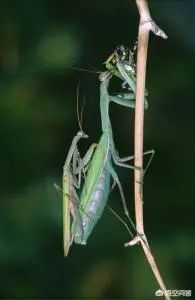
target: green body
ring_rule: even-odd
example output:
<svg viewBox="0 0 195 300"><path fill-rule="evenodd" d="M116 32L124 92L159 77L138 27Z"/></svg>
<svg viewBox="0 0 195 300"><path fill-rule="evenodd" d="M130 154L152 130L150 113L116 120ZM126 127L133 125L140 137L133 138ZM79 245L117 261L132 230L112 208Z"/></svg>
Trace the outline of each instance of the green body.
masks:
<svg viewBox="0 0 195 300"><path fill-rule="evenodd" d="M81 138L89 138L83 131L79 131L75 137L74 137L67 156L63 169L63 183L62 181L63 189L62 191L63 195L63 231L64 255L67 256L69 251L69 249L72 244L74 236L72 235L71 228L73 223L76 224L79 234L82 235L83 231L83 227L81 215L79 209L79 202L80 204L79 198L76 191L80 188L81 182L81 177L82 173L84 174L89 162L90 158L92 155L97 144L92 144L82 159L79 154L78 147L77 148L78 143Z"/></svg>
<svg viewBox="0 0 195 300"><path fill-rule="evenodd" d="M109 105L111 101L113 101L121 105L130 107L134 107L134 102L126 97L124 99L121 95L117 96L110 96L108 93L108 87L111 76L101 76L103 80L100 85L100 104L102 127L103 132L99 142L91 160L84 186L83 187L80 199L80 205L81 209L79 209L81 215L83 232L78 231L78 226L75 224L72 228L72 233L74 236L74 243L86 244L87 240L101 215L107 202L110 189L110 176L116 182L119 188L125 211L126 214L128 215L123 192L122 187L113 166L113 162L118 165L129 168L135 168L122 162L132 159L132 157L121 159L119 157L114 144L111 125L109 117Z"/></svg>
<svg viewBox="0 0 195 300"><path fill-rule="evenodd" d="M103 133L89 165L87 175L80 199L80 212L82 216L83 234L81 235L79 231L77 225L74 235L74 242L81 244L86 244L88 238L96 224L98 220L102 214L107 201L110 188L110 176L109 165L111 162L111 156L110 145L113 144L112 137L112 131L108 113L109 105L109 100L108 96L104 96L102 91L105 87L102 82L102 86L100 88L100 100L102 123L102 129Z"/></svg>
<svg viewBox="0 0 195 300"><path fill-rule="evenodd" d="M80 174L77 170L78 165L80 164L80 160L79 153L77 147L78 142L82 138L86 138L88 137L83 131L79 131L75 137L74 137L67 156L63 169L63 180L62 184L63 202L63 237L64 255L67 256L71 245L73 240L70 228L73 220L79 224L79 220L78 201L79 201L78 196L76 190L80 185ZM78 228L81 228L82 224L78 225ZM71 168L71 162L74 165ZM76 176L78 173L78 181Z"/></svg>

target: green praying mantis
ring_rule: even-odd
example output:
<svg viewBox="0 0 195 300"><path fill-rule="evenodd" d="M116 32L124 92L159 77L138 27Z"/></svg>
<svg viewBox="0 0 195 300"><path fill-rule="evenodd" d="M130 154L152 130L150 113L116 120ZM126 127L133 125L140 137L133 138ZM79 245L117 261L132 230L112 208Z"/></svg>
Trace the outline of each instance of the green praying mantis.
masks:
<svg viewBox="0 0 195 300"><path fill-rule="evenodd" d="M80 139L89 137L82 131L79 131L73 139L73 140L68 153L63 169L62 191L63 197L63 225L64 255L67 256L69 251L69 249L72 243L72 238L70 230L71 224L72 219L77 220L76 221L81 223L80 217L78 209L79 200L76 189L80 188L81 178L81 174L80 170L77 170L77 165L81 162L79 153L77 145ZM72 168L71 165L71 160L72 162Z"/></svg>
<svg viewBox="0 0 195 300"><path fill-rule="evenodd" d="M133 169L135 168L125 163L125 162L133 158L133 156L126 157L121 159L116 151L113 139L111 123L109 117L109 103L112 101L116 102L115 99L117 99L117 103L123 105L130 107L134 107L134 102L115 96L116 97L110 97L108 93L108 86L112 75L104 77L101 73L100 96L100 106L102 125L102 135L91 159L85 181L80 198L80 213L82 216L83 232L77 229L78 228L77 224L73 224L72 231L75 243L82 244L86 244L87 240L98 220L101 216L107 201L110 190L110 177L112 177L114 182L118 185L124 209L126 215L130 218L128 212L122 187L117 174L112 165L112 161L117 165Z"/></svg>
<svg viewBox="0 0 195 300"><path fill-rule="evenodd" d="M78 227L82 232L82 222L80 214L78 209L79 205L79 198L77 192L81 185L81 179L82 173L84 174L87 168L89 162L88 158L90 158L97 144L92 144L88 150L83 158L81 160L80 154L78 148L78 144L81 139L87 139L88 135L82 130L81 120L79 119L78 108L78 89L77 91L77 113L78 121L80 129L76 135L73 139L70 147L64 164L63 168L62 191L55 183L54 186L58 191L62 192L63 198L63 237L64 255L67 256L71 245L73 241L73 237L71 233L71 228L73 220L77 223Z"/></svg>
<svg viewBox="0 0 195 300"><path fill-rule="evenodd" d="M133 169L137 168L126 163L134 157L130 156L124 158L120 158L114 144L111 124L109 116L109 106L110 102L114 102L125 107L134 108L135 104L134 100L135 96L135 81L133 61L126 63L125 59L120 59L118 52L115 52L106 62L107 71L100 74L100 105L102 128L102 135L98 144L92 144L82 160L78 155L77 144L81 137L87 137L84 135L78 135L74 138L71 146L64 166L63 177L63 204L64 232L64 252L66 256L73 241L78 244L86 244L88 238L102 214L108 199L110 191L110 182L112 177L114 183L118 185L119 190L125 213L134 228L134 224L129 215L121 183L115 170L113 164L127 168ZM112 97L108 91L110 80L114 74L128 84L133 94L119 94ZM80 200L75 189L79 189L80 185L81 173L88 171L81 191ZM73 208L75 199L77 203L77 207ZM73 167L70 167L71 160L73 160ZM145 108L147 108L147 101L145 98ZM72 215L72 222L69 220ZM152 150L146 153L152 153ZM74 180L76 176L78 180Z"/></svg>
<svg viewBox="0 0 195 300"><path fill-rule="evenodd" d="M73 241L73 237L71 233L71 229L72 219L76 222L78 226L78 230L82 231L82 220L78 209L79 203L79 198L77 192L81 185L81 175L82 170L84 170L88 163L88 159L92 154L96 145L92 144L88 150L85 156L81 160L77 145L81 138L85 139L89 137L81 130L79 130L73 140L69 150L63 169L62 191L63 197L63 229L64 251L64 255L67 256L71 245ZM82 163L83 169L79 168ZM72 161L72 166L70 165Z"/></svg>

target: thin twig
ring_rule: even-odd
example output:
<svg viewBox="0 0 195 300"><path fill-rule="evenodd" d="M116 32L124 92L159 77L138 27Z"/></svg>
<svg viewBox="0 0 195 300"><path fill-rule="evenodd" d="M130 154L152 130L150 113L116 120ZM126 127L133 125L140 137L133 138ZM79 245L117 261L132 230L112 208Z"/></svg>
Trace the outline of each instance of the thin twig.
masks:
<svg viewBox="0 0 195 300"><path fill-rule="evenodd" d="M138 37L138 50L137 59L136 94L135 121L135 138L134 142L135 160L135 166L141 169L135 169L134 174L134 181L135 203L136 227L137 230L143 238L137 237L132 241L125 246L132 245L136 243L141 242L142 247L148 261L153 272L162 291L164 295L166 300L169 300L170 298L167 294L165 285L163 281L153 256L146 237L144 232L143 209L143 172L139 170L142 170L143 170L143 140L144 118L144 107L145 85L146 69L147 55L149 32L151 31L155 34L163 38L167 38L166 34L159 28L151 18L150 14L146 0L136 0L136 4L139 12L140 18Z"/></svg>

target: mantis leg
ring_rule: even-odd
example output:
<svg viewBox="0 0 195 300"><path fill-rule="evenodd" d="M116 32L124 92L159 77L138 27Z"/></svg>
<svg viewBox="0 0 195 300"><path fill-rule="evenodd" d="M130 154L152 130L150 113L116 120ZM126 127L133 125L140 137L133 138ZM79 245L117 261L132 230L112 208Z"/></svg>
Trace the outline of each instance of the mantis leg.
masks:
<svg viewBox="0 0 195 300"><path fill-rule="evenodd" d="M80 188L81 182L81 174L82 172L85 173L88 167L88 165L93 154L94 150L97 145L97 144L93 143L87 151L84 157L81 159L79 152L76 146L74 153L73 154L73 172L74 186L78 189ZM77 180L76 175L78 175L78 179Z"/></svg>
<svg viewBox="0 0 195 300"><path fill-rule="evenodd" d="M61 187L55 183L53 183L53 185L56 190L59 194L61 196L63 192Z"/></svg>
<svg viewBox="0 0 195 300"><path fill-rule="evenodd" d="M122 62L117 62L117 69L118 69L120 74L125 81L129 86L131 90L135 93L135 84L136 80L134 75L131 71L127 71L127 70ZM147 108L148 102L147 104L147 100L145 97L144 101L144 105L147 106L144 108ZM147 96L147 92L146 90L146 94Z"/></svg>
<svg viewBox="0 0 195 300"><path fill-rule="evenodd" d="M81 184L81 172L78 173L78 178L76 177L76 173L72 173L72 178L73 184L76 189L79 189Z"/></svg>
<svg viewBox="0 0 195 300"><path fill-rule="evenodd" d="M79 189L81 184L81 171L83 170L79 170L77 173L77 169L78 169L80 165L82 160L81 161L80 153L79 153L77 145L75 145L75 149L73 153L72 164L72 173L73 183L76 188ZM78 175L78 178L75 176Z"/></svg>
<svg viewBox="0 0 195 300"><path fill-rule="evenodd" d="M114 102L122 106L123 106L131 108L135 108L135 94L128 93L130 94L120 94L113 96L110 95L109 98L110 102ZM148 103L146 99L144 99L144 109L148 109Z"/></svg>
<svg viewBox="0 0 195 300"><path fill-rule="evenodd" d="M114 102L122 106L128 107L131 108L135 108L135 95L133 94L131 94L129 96L129 99L120 95L111 96L110 94L109 98L110 102ZM131 95L132 95L132 99L131 96Z"/></svg>
<svg viewBox="0 0 195 300"><path fill-rule="evenodd" d="M117 68L119 71L119 72L123 78L128 84L132 91L135 93L135 76L131 73L133 72L128 72L127 74L127 71L124 66L122 62L117 62Z"/></svg>
<svg viewBox="0 0 195 300"><path fill-rule="evenodd" d="M143 172L143 175L144 177L152 161L155 154L155 150L153 149L151 150L149 150L143 153L143 155L148 155L149 153L150 157L149 160Z"/></svg>
<svg viewBox="0 0 195 300"><path fill-rule="evenodd" d="M132 169L135 170L135 169L138 170L143 171L142 168L137 167L132 165L126 164L122 162L120 161L122 160L114 160L114 163L119 166L126 168ZM126 159L129 160L129 157L125 158L122 159L125 159L126 162ZM134 158L133 156L132 160Z"/></svg>
<svg viewBox="0 0 195 300"><path fill-rule="evenodd" d="M74 194L71 201L71 212L75 225L76 223L77 229L77 233L79 230L79 235L82 236L83 236L83 228L82 219L81 215L79 211L79 199L77 193L76 195L76 191L74 191ZM71 245L74 238L74 230L71 230L72 235L71 238Z"/></svg>
<svg viewBox="0 0 195 300"><path fill-rule="evenodd" d="M80 157L80 153L79 153L77 145L75 145L75 148L73 153L72 162L73 173L75 174L75 170L77 169L77 165L79 164L81 159Z"/></svg>
<svg viewBox="0 0 195 300"><path fill-rule="evenodd" d="M150 156L149 161L148 161L146 166L145 169L142 169L142 168L131 165L129 165L122 162L124 162L129 160L134 159L134 156L132 156L121 158L117 158L113 159L116 165L127 168L135 170L139 170L143 172L143 175L144 177L151 163L155 153L155 150L153 149L148 151L147 151L143 153L143 155L147 155L149 154Z"/></svg>
<svg viewBox="0 0 195 300"><path fill-rule="evenodd" d="M85 155L81 160L78 167L74 170L74 173L77 174L79 174L83 169L86 173L86 171L88 168L89 163L93 154L95 147L96 149L97 144L95 143L93 143L87 151Z"/></svg>
<svg viewBox="0 0 195 300"><path fill-rule="evenodd" d="M125 214L128 218L130 222L134 229L135 229L135 227L134 223L129 214L126 204L126 202L124 194L121 183L120 182L120 181L116 172L110 163L108 163L108 169L114 181L118 186L121 197L122 202Z"/></svg>
<svg viewBox="0 0 195 300"><path fill-rule="evenodd" d="M134 169L138 168L132 165L125 164L124 162L134 159L134 156L130 156L122 158L120 158L117 151L116 151L113 139L112 138L111 151L113 160L116 165L121 166L127 168Z"/></svg>
<svg viewBox="0 0 195 300"><path fill-rule="evenodd" d="M133 169L135 170L135 169L139 170L143 172L143 175L145 175L145 174L148 169L149 165L150 165L155 153L154 149L144 152L143 155L147 155L149 154L151 155L149 160L147 164L145 169L144 170L138 167L131 165L123 163L125 162L134 159L134 156L130 156L122 158L120 158L118 153L115 148L114 141L112 140L111 150L112 156L113 159L115 164L122 167Z"/></svg>

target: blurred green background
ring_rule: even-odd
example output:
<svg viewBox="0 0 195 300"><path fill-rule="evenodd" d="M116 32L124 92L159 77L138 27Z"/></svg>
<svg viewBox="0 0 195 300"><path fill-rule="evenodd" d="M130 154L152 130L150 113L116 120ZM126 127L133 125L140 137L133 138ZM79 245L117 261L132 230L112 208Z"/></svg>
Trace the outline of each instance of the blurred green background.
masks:
<svg viewBox="0 0 195 300"><path fill-rule="evenodd" d="M141 250L138 246L131 248L124 248L123 244L131 238L122 224L106 208L102 218L96 227L86 246L73 245L68 258L63 258L62 235L62 200L53 187L54 181L61 186L62 167L71 142L78 129L76 110L76 87L80 81L80 101L86 98L83 129L89 134L90 140L80 143L82 155L91 143L98 140L101 133L99 106L99 87L98 74L79 72L71 67L104 70L102 63L118 44L124 44L132 48L137 35L138 15L134 1L93 1L31 0L5 1L0 2L0 155L1 165L0 180L0 298L49 298L107 299L111 298L132 299L153 299L158 286ZM144 207L145 229L158 264L168 289L193 289L195 276L194 225L195 194L193 188L194 184L195 154L194 121L195 105L194 96L195 44L194 15L195 1L149 1L152 16L169 37L166 41L150 35L147 80L150 108L146 113L145 124L145 150L155 148L156 154L145 180L145 202ZM122 157L133 153L133 113L126 109L113 104L110 110L116 146ZM127 170L117 168L126 196L131 215L134 214L132 174ZM123 217L123 212L118 190L116 188L109 198L109 204Z"/></svg>

